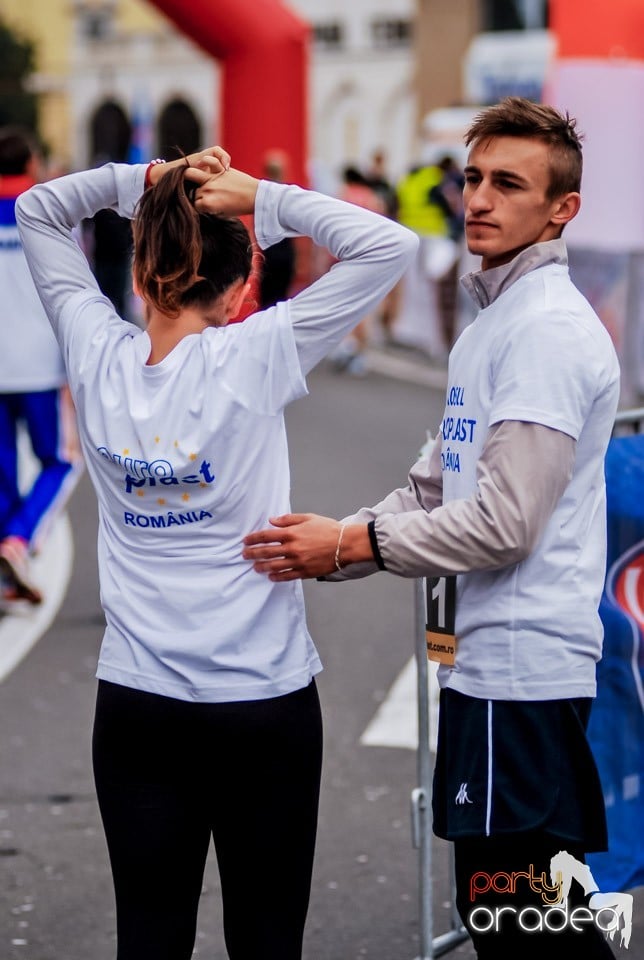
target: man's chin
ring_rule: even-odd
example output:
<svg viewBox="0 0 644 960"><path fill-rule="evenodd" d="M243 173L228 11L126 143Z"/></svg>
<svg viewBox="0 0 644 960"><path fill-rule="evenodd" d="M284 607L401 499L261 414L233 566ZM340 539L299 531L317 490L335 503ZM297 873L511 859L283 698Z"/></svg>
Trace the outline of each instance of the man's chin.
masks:
<svg viewBox="0 0 644 960"><path fill-rule="evenodd" d="M469 253L478 256L484 256L488 254L487 245L480 241L473 240L471 241L466 238L466 245Z"/></svg>

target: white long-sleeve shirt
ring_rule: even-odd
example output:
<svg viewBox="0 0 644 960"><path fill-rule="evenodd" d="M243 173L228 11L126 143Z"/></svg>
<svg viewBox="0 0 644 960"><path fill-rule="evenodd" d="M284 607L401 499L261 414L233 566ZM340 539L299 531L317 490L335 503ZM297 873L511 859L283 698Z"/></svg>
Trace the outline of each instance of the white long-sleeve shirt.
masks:
<svg viewBox="0 0 644 960"><path fill-rule="evenodd" d="M403 273L417 246L411 232L366 210L295 187L261 181L255 205L255 232L262 248L287 236L308 235L339 259L330 272L292 300L250 316L242 323L187 336L159 363L147 366L151 343L147 334L122 321L97 287L87 263L70 236L73 225L104 206L131 217L142 190L145 167L107 166L34 187L18 203L18 220L28 262L62 350L75 403L86 461L99 501L99 575L107 625L96 675L113 682L186 700L223 701L270 698L305 686L321 665L306 626L301 584L273 584L242 558L242 537L247 531L267 526L269 517L289 511L290 481L283 409L306 391L305 374L378 302Z"/></svg>

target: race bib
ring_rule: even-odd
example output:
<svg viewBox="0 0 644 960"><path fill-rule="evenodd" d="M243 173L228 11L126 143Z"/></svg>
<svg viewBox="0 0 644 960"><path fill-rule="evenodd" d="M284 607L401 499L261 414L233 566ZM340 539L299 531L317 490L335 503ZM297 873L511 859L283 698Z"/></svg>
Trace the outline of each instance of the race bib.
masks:
<svg viewBox="0 0 644 960"><path fill-rule="evenodd" d="M429 660L451 666L455 664L456 642L455 630L456 576L451 576L426 578L426 633L427 655Z"/></svg>

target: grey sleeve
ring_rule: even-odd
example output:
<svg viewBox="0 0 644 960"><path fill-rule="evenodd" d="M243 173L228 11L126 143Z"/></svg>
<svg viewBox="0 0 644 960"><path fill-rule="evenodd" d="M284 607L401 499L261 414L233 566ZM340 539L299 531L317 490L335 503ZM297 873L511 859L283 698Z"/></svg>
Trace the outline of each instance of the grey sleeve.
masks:
<svg viewBox="0 0 644 960"><path fill-rule="evenodd" d="M374 522L373 532L380 561L386 570L397 575L410 578L456 574L478 569L494 569L518 563L529 555L540 538L572 475L576 449L576 442L568 435L538 424L516 421L505 421L490 428L478 465L477 492L471 497L442 504L440 497L440 443L436 443L429 461L418 461L410 474L410 486L402 491L395 491L372 509L363 508L346 522ZM352 565L326 579L351 579L376 572L379 566L374 562Z"/></svg>
<svg viewBox="0 0 644 960"><path fill-rule="evenodd" d="M519 563L532 552L571 478L576 454L576 443L570 436L539 424L517 421L504 421L491 428L477 466L477 492L469 498L452 501L429 512L419 510L403 514L382 514L375 520L375 535L385 569L399 576L413 577L457 574L474 570L495 569Z"/></svg>
<svg viewBox="0 0 644 960"><path fill-rule="evenodd" d="M408 229L382 216L349 203L295 186L261 181L255 207L255 229L259 246L265 248L288 236L309 235L318 246L326 247L337 261L327 273L289 301L290 317L301 367L305 375L362 319L378 304L402 275L417 251L418 237Z"/></svg>

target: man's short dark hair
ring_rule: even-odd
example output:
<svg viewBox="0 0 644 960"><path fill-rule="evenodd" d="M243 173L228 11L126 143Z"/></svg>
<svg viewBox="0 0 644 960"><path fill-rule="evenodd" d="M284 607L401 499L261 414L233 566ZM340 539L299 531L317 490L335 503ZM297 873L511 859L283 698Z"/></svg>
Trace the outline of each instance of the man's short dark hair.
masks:
<svg viewBox="0 0 644 960"><path fill-rule="evenodd" d="M20 175L25 173L30 160L39 151L35 136L25 129L13 126L0 128L0 176Z"/></svg>
<svg viewBox="0 0 644 960"><path fill-rule="evenodd" d="M580 191L582 171L582 136L576 129L576 120L546 104L538 104L520 97L508 97L496 104L481 111L473 120L464 138L467 146L492 137L506 136L539 139L550 147L550 182L547 192L548 198L553 199L567 193Z"/></svg>

